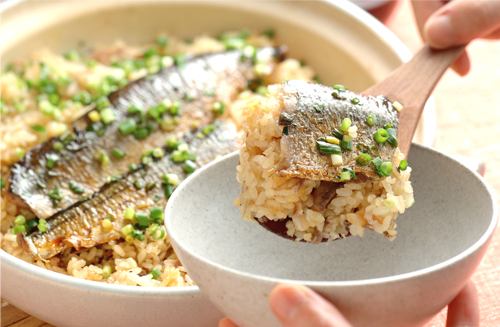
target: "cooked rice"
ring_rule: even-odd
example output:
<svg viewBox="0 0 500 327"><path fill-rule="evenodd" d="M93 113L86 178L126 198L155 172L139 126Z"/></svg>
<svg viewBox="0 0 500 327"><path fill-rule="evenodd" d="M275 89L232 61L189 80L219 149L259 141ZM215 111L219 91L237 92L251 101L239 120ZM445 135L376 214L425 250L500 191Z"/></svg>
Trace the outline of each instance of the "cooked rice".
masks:
<svg viewBox="0 0 500 327"><path fill-rule="evenodd" d="M89 109L71 100L74 95L85 90L95 95L95 83L109 75L119 78L124 78L124 70L112 66L113 61L141 57L146 50L156 46L152 43L141 46L131 46L118 41L113 45L101 48L87 55L83 60L73 61L45 49L35 52L28 61L20 60L13 63L14 67L24 67L24 78L37 78L42 61L59 76L69 76L70 83L57 90L66 105L57 119L43 114L37 104L36 95L15 72L4 72L0 82L1 96L7 111L1 115L0 147L1 177L7 179L12 165L20 159L19 151L26 152L41 142L62 134L71 129L71 122ZM21 249L11 231L17 215L22 214L28 219L36 218L32 212L7 201L4 190L1 194L1 226L0 241L2 250L25 261L46 269L84 279L113 284L164 287L193 286L194 284L174 252L167 236L160 240L154 240L146 229L144 241L135 240L131 244L122 239L75 252L71 248L45 262L35 260ZM189 42L169 36L168 52L161 55L174 55L178 53L198 54L212 52L224 51L226 46L220 41L210 36L199 36ZM310 68L301 66L297 60L287 59L265 80L266 84L292 78L311 81L314 76ZM242 119L241 113L251 99L263 99L264 97L249 91L243 91L234 102L227 104L230 116L238 126ZM262 35L249 35L247 43L257 46L274 45L271 39ZM153 72L144 68L132 72L126 77L129 82ZM102 268L107 265L113 269L109 278L102 278ZM147 273L156 267L161 273L159 278L155 280ZM47 126L46 131L39 133L29 127L34 125ZM91 59L98 60L94 67L85 63ZM22 103L22 110L15 109L15 103Z"/></svg>
<svg viewBox="0 0 500 327"><path fill-rule="evenodd" d="M283 126L278 126L279 110L283 105L282 100L276 96L277 87L269 87L272 95L268 98L252 101L243 112L244 122L242 126L244 134L244 145L240 152L240 159L237 176L242 192L235 201L235 205L240 207L243 219L254 222L254 217L260 219L282 220L288 217L293 218L286 223L287 233L290 237L311 242L316 235L315 241L321 240L320 236L331 241L346 236L349 232L353 235L363 236L365 229L373 230L394 241L396 235L396 218L413 204L413 191L410 180L411 168L400 172L394 168L392 175L380 181L361 183L347 183L336 191L337 195L322 213L310 209L313 204L312 191L319 185L320 181L280 177L276 173L280 159L282 130ZM397 148L393 160L393 166L397 168L404 156ZM354 137L357 129L353 126L349 130L349 134ZM392 197L395 203L392 207L392 201Z"/></svg>

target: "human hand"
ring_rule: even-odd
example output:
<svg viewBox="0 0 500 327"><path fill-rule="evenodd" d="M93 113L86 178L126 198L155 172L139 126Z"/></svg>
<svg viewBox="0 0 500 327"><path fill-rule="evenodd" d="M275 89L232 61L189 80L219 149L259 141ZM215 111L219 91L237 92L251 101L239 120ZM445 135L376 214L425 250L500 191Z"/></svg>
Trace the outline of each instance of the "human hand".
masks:
<svg viewBox="0 0 500 327"><path fill-rule="evenodd" d="M421 35L425 42L429 43L433 48L442 49L458 45L465 44L477 38L496 39L500 39L500 1L486 0L456 0L452 1L436 0L427 1L417 0L412 0L415 18ZM468 73L470 69L470 61L467 53L465 50L455 61L452 66L455 71L462 76Z"/></svg>
<svg viewBox="0 0 500 327"><path fill-rule="evenodd" d="M284 327L353 327L332 304L307 287L294 285L285 285L283 284L276 287L272 292L270 296L270 305L272 310ZM470 281L448 306L448 314L446 327L479 327L479 312L477 295L477 291L474 283ZM219 324L219 327L238 327L230 320L224 317Z"/></svg>

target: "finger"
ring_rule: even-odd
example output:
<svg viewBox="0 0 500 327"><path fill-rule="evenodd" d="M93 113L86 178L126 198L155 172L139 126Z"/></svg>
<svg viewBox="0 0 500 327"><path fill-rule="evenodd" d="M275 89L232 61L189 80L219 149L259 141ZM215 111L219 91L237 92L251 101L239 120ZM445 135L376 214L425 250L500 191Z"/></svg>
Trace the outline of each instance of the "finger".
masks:
<svg viewBox="0 0 500 327"><path fill-rule="evenodd" d="M423 37L423 32L424 26L428 18L435 12L444 5L445 5L446 1L438 0L423 1L421 0L412 0L412 3L414 14L415 19L421 36Z"/></svg>
<svg viewBox="0 0 500 327"><path fill-rule="evenodd" d="M446 327L479 327L479 310L477 290L475 284L471 280L462 290L448 306L448 313Z"/></svg>
<svg viewBox="0 0 500 327"><path fill-rule="evenodd" d="M225 317L219 323L219 327L239 327L234 323L229 319L229 318Z"/></svg>
<svg viewBox="0 0 500 327"><path fill-rule="evenodd" d="M319 295L306 287L294 285L278 285L272 292L270 296L270 306L273 311L282 324L286 327L308 327L312 326L319 327L352 327L345 319L342 315L334 306Z"/></svg>
<svg viewBox="0 0 500 327"><path fill-rule="evenodd" d="M432 15L425 24L423 33L424 39L432 46L436 48L445 48L456 45L465 44L476 38L486 37L500 28L500 1L478 0L473 1L465 0L456 0L448 3L439 9Z"/></svg>
<svg viewBox="0 0 500 327"><path fill-rule="evenodd" d="M471 66L470 60L466 50L464 50L453 63L450 67L461 76L465 76L470 70L470 66Z"/></svg>

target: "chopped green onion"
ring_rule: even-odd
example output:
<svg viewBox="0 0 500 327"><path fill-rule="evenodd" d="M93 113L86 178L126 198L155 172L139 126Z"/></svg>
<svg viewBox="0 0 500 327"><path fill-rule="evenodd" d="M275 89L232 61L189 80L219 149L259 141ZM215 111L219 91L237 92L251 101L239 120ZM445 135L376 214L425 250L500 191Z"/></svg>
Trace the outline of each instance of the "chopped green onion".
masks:
<svg viewBox="0 0 500 327"><path fill-rule="evenodd" d="M153 158L151 156L145 155L141 157L141 163L144 165L151 163L153 160Z"/></svg>
<svg viewBox="0 0 500 327"><path fill-rule="evenodd" d="M275 36L275 32L274 29L270 28L265 29L262 33L264 35L270 38L273 38Z"/></svg>
<svg viewBox="0 0 500 327"><path fill-rule="evenodd" d="M15 225L24 225L26 222L26 217L23 215L19 215L15 217L15 222L14 220Z"/></svg>
<svg viewBox="0 0 500 327"><path fill-rule="evenodd" d="M396 133L395 129L391 128L387 128L389 129L386 129L388 135L387 138L387 142L388 142L395 147L399 146L398 145L397 136L396 138Z"/></svg>
<svg viewBox="0 0 500 327"><path fill-rule="evenodd" d="M121 159L125 157L126 155L126 153L120 149L118 148L114 148L112 151L112 153L116 158Z"/></svg>
<svg viewBox="0 0 500 327"><path fill-rule="evenodd" d="M51 168L53 168L55 164L60 158L57 154L53 153L47 155L46 167Z"/></svg>
<svg viewBox="0 0 500 327"><path fill-rule="evenodd" d="M47 188L46 187L46 185L40 181L37 181L37 186L38 186L43 189ZM54 176L52 173L53 173L52 171L48 171L47 174L52 177L53 177L57 176L57 172Z"/></svg>
<svg viewBox="0 0 500 327"><path fill-rule="evenodd" d="M112 272L112 270L111 266L107 265L105 265L102 270L102 274L101 274L103 279L105 279L111 276Z"/></svg>
<svg viewBox="0 0 500 327"><path fill-rule="evenodd" d="M286 126L283 128L282 135L288 135L289 133L289 126Z"/></svg>
<svg viewBox="0 0 500 327"><path fill-rule="evenodd" d="M341 154L341 149L338 145L332 144L322 140L317 140L316 142L317 148L320 153L329 154Z"/></svg>
<svg viewBox="0 0 500 327"><path fill-rule="evenodd" d="M343 159L341 155L335 154L333 154L331 155L332 165L337 166L341 165L343 163Z"/></svg>
<svg viewBox="0 0 500 327"><path fill-rule="evenodd" d="M146 190L148 190L148 191L154 188L155 186L156 188L156 184L155 182L151 182L146 185Z"/></svg>
<svg viewBox="0 0 500 327"><path fill-rule="evenodd" d="M186 173L191 173L195 171L197 167L196 168L196 164L192 161L190 160L186 160L184 164L183 168Z"/></svg>
<svg viewBox="0 0 500 327"><path fill-rule="evenodd" d="M349 128L350 127L352 122L351 121L349 118L344 118L344 119L340 127L340 131L341 130L345 132L347 132Z"/></svg>
<svg viewBox="0 0 500 327"><path fill-rule="evenodd" d="M150 214L150 218L153 220L162 220L163 218L163 208L162 206L159 206L155 207L151 207L149 208Z"/></svg>
<svg viewBox="0 0 500 327"><path fill-rule="evenodd" d="M143 55L145 59L148 59L156 55L157 55L156 50L155 50L151 48L147 50L146 50Z"/></svg>
<svg viewBox="0 0 500 327"><path fill-rule="evenodd" d="M135 163L131 163L129 166L129 171L132 172L138 169L138 167Z"/></svg>
<svg viewBox="0 0 500 327"><path fill-rule="evenodd" d="M348 172L342 172L340 175L340 181L347 181L351 179L351 174Z"/></svg>
<svg viewBox="0 0 500 327"><path fill-rule="evenodd" d="M122 234L125 236L130 235L134 229L132 225L130 224L129 224L125 226L121 229Z"/></svg>
<svg viewBox="0 0 500 327"><path fill-rule="evenodd" d="M84 105L88 105L92 102L92 98L89 92L85 91L83 91L73 96L72 101L74 102L78 102Z"/></svg>
<svg viewBox="0 0 500 327"><path fill-rule="evenodd" d="M161 276L161 272L156 268L152 269L148 274L151 274L153 279L157 279Z"/></svg>
<svg viewBox="0 0 500 327"><path fill-rule="evenodd" d="M172 173L170 174L165 174L161 177L165 180L166 183L171 185L176 186L178 185L180 181L178 175Z"/></svg>
<svg viewBox="0 0 500 327"><path fill-rule="evenodd" d="M206 96L214 96L216 93L215 89L211 88L206 90L205 90L203 94Z"/></svg>
<svg viewBox="0 0 500 327"><path fill-rule="evenodd" d="M5 189L6 185L4 178L1 178L0 180L0 184L1 190Z"/></svg>
<svg viewBox="0 0 500 327"><path fill-rule="evenodd" d="M366 122L369 126L373 126L376 122L377 121L375 115L371 113L367 116Z"/></svg>
<svg viewBox="0 0 500 327"><path fill-rule="evenodd" d="M158 159L159 158L163 157L164 155L164 153L162 149L158 147L156 148L154 148L152 152L153 157Z"/></svg>
<svg viewBox="0 0 500 327"><path fill-rule="evenodd" d="M317 112L322 112L322 111L325 107L325 105L323 104L317 104L319 105L315 105L314 108Z"/></svg>
<svg viewBox="0 0 500 327"><path fill-rule="evenodd" d="M23 158L25 156L26 150L22 149L24 148L17 147L15 150L16 153L19 158Z"/></svg>
<svg viewBox="0 0 500 327"><path fill-rule="evenodd" d="M41 218L38 222L37 229L38 227L39 231L44 232L47 230L46 220L42 219Z"/></svg>
<svg viewBox="0 0 500 327"><path fill-rule="evenodd" d="M94 158L100 162L102 167L104 167L104 168L108 166L110 159L106 151L102 150L98 150L94 155Z"/></svg>
<svg viewBox="0 0 500 327"><path fill-rule="evenodd" d="M339 85L334 85L334 87L333 88L341 92L344 92L348 90L348 88L347 88L342 85L337 84Z"/></svg>
<svg viewBox="0 0 500 327"><path fill-rule="evenodd" d="M159 35L156 39L156 43L159 47L164 48L168 45L168 38L164 35Z"/></svg>
<svg viewBox="0 0 500 327"><path fill-rule="evenodd" d="M174 58L174 60L175 64L179 67L184 67L186 63L186 60L185 55L181 54L177 54Z"/></svg>
<svg viewBox="0 0 500 327"><path fill-rule="evenodd" d="M42 133L46 131L46 127L39 125L34 125L30 126L30 128L38 133Z"/></svg>
<svg viewBox="0 0 500 327"><path fill-rule="evenodd" d="M97 122L101 120L101 116L98 111L95 110L91 111L88 115L89 119L93 122Z"/></svg>
<svg viewBox="0 0 500 327"><path fill-rule="evenodd" d="M385 125L384 128L384 129L388 130L386 129L392 128L392 124L390 123L389 123Z"/></svg>
<svg viewBox="0 0 500 327"><path fill-rule="evenodd" d="M106 218L107 219L103 219L101 223L101 226L104 232L108 232L111 231L112 227L112 224L110 219Z"/></svg>
<svg viewBox="0 0 500 327"><path fill-rule="evenodd" d="M137 189L140 189L144 187L146 183L144 179L143 178L139 178L135 180L134 185Z"/></svg>
<svg viewBox="0 0 500 327"><path fill-rule="evenodd" d="M388 134L386 130L384 129L379 129L378 131L374 133L374 137L375 141L379 143L383 143L387 141Z"/></svg>
<svg viewBox="0 0 500 327"><path fill-rule="evenodd" d="M138 221L138 225L141 227L148 227L149 225L149 219L147 213L141 212L135 212L134 216L137 221Z"/></svg>
<svg viewBox="0 0 500 327"><path fill-rule="evenodd" d="M48 196L52 198L54 200L61 200L62 198L62 193L60 191L59 185L52 190L48 192Z"/></svg>
<svg viewBox="0 0 500 327"><path fill-rule="evenodd" d="M175 162L183 162L185 159L182 153L182 151L176 150L174 152L173 150L172 160Z"/></svg>
<svg viewBox="0 0 500 327"><path fill-rule="evenodd" d="M399 165L399 169L400 171L404 171L406 170L408 166L408 162L405 160L401 160L401 161Z"/></svg>
<svg viewBox="0 0 500 327"><path fill-rule="evenodd" d="M176 150L180 143L175 137L171 137L166 140L166 144L167 148L169 151Z"/></svg>
<svg viewBox="0 0 500 327"><path fill-rule="evenodd" d="M134 103L129 106L128 111L131 114L137 114L142 112L141 106L140 108L137 104Z"/></svg>
<svg viewBox="0 0 500 327"><path fill-rule="evenodd" d="M352 150L352 142L348 142L344 140L342 140L341 143L341 148L348 150ZM347 136L346 134L344 137Z"/></svg>
<svg viewBox="0 0 500 327"><path fill-rule="evenodd" d="M181 102L178 100L174 100L172 103L172 104L169 109L170 113L173 115L178 115L180 112L181 106Z"/></svg>
<svg viewBox="0 0 500 327"><path fill-rule="evenodd" d="M371 162L374 166L376 170L379 170L381 165L384 162L379 158L381 157L375 157Z"/></svg>
<svg viewBox="0 0 500 327"><path fill-rule="evenodd" d="M375 156L379 156L380 154L379 149L377 145L373 145L368 148L369 153Z"/></svg>
<svg viewBox="0 0 500 327"><path fill-rule="evenodd" d="M174 186L170 184L166 184L165 187L165 196L168 198L170 198L173 193L174 189Z"/></svg>
<svg viewBox="0 0 500 327"><path fill-rule="evenodd" d="M230 50L239 49L243 48L246 44L245 40L241 38L236 37L234 38L228 38L224 40L223 41L224 44L226 48L226 50Z"/></svg>
<svg viewBox="0 0 500 327"><path fill-rule="evenodd" d="M359 143L357 144L357 148L360 152L365 153L367 153L369 151L369 147L367 146L363 143Z"/></svg>
<svg viewBox="0 0 500 327"><path fill-rule="evenodd" d="M134 138L139 139L143 139L147 137L150 133L150 131L145 127L140 127L140 128L133 132Z"/></svg>
<svg viewBox="0 0 500 327"><path fill-rule="evenodd" d="M390 176L392 173L393 168L392 166L392 162L383 162L380 166L380 172L385 176Z"/></svg>
<svg viewBox="0 0 500 327"><path fill-rule="evenodd" d="M101 119L104 124L109 124L115 120L115 116L113 110L110 108L104 108L100 113Z"/></svg>
<svg viewBox="0 0 500 327"><path fill-rule="evenodd" d="M330 136L326 136L325 138L326 142L333 144L340 145L340 142L338 138Z"/></svg>
<svg viewBox="0 0 500 327"><path fill-rule="evenodd" d="M219 101L215 102L214 102L212 106L212 111L217 115L222 115L224 113L225 109L225 104L223 102Z"/></svg>
<svg viewBox="0 0 500 327"><path fill-rule="evenodd" d="M71 61L79 61L80 59L80 55L77 50L72 50L68 52L63 56L68 60Z"/></svg>
<svg viewBox="0 0 500 327"><path fill-rule="evenodd" d="M217 129L217 126L212 124L210 124L202 128L202 133L206 135L210 134L212 132L216 129Z"/></svg>
<svg viewBox="0 0 500 327"><path fill-rule="evenodd" d="M356 159L356 162L360 165L365 166L369 164L372 158L368 155L363 153Z"/></svg>
<svg viewBox="0 0 500 327"><path fill-rule="evenodd" d="M131 118L129 118L127 119L119 125L119 129L120 131L123 135L127 135L132 133L137 130L137 125L135 120Z"/></svg>
<svg viewBox="0 0 500 327"><path fill-rule="evenodd" d="M125 211L125 213L124 218L128 220L133 220L135 216L135 211L133 207L127 207Z"/></svg>
<svg viewBox="0 0 500 327"><path fill-rule="evenodd" d="M156 240L160 240L164 238L165 236L165 230L161 228L158 227L152 231L151 234L153 239ZM158 235L158 230L160 233L159 237Z"/></svg>
<svg viewBox="0 0 500 327"><path fill-rule="evenodd" d="M79 194L83 194L84 192L84 188L82 184L72 181L70 181L69 184L70 189L75 193Z"/></svg>
<svg viewBox="0 0 500 327"><path fill-rule="evenodd" d="M343 133L336 129L334 129L332 133L333 135L334 136L340 140L342 140L344 135Z"/></svg>
<svg viewBox="0 0 500 327"><path fill-rule="evenodd" d="M103 109L108 108L111 104L108 98L104 96L100 97L95 100L96 107L99 111Z"/></svg>
<svg viewBox="0 0 500 327"><path fill-rule="evenodd" d="M357 179L355 172L352 169L345 167L343 168L344 172L346 172L350 173L352 178L355 179Z"/></svg>
<svg viewBox="0 0 500 327"><path fill-rule="evenodd" d="M26 227L23 225L17 225L12 228L12 234L16 235L20 233L21 232L26 233Z"/></svg>
<svg viewBox="0 0 500 327"><path fill-rule="evenodd" d="M394 197L388 197L390 198L386 198L383 202L383 205L389 208L391 208L395 206L396 202Z"/></svg>
<svg viewBox="0 0 500 327"><path fill-rule="evenodd" d="M351 99L351 103L356 104L358 104L360 102L359 98L355 97L356 98Z"/></svg>
<svg viewBox="0 0 500 327"><path fill-rule="evenodd" d="M130 235L135 239L137 239L141 241L144 241L144 235L142 231L138 230L133 230L131 234Z"/></svg>
<svg viewBox="0 0 500 327"><path fill-rule="evenodd" d="M35 217L35 219L31 219L26 221L26 226L28 231L32 229L34 227L38 225L38 221Z"/></svg>

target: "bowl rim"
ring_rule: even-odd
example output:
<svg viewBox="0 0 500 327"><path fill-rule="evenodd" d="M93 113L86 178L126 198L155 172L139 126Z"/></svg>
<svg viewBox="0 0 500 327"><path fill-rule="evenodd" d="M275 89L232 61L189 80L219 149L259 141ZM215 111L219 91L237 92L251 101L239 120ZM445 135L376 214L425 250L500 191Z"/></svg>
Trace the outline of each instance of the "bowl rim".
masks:
<svg viewBox="0 0 500 327"><path fill-rule="evenodd" d="M123 285L117 285L80 279L75 277L48 270L26 262L9 254L3 250L0 250L0 263L3 271L4 265L30 275L64 286L70 287L75 289L115 295L146 295L150 297L174 297L181 296L198 297L203 296L198 286L187 286L180 288L140 287L134 287ZM370 30L374 35L378 36L379 41L384 44L399 57L402 62L408 61L412 55L408 48L385 26L370 14L351 2L346 0L320 0L324 5L333 7L337 10L348 16ZM26 0L13 0L0 3L0 14L28 1ZM188 0L192 3L197 1Z"/></svg>
<svg viewBox="0 0 500 327"><path fill-rule="evenodd" d="M460 162L454 159L449 155L430 147L416 143L412 143L412 147L417 147L429 151L438 156L444 157L457 163L477 178L487 192L491 201L493 210L492 217L487 229L477 241L465 250L451 258L437 264L431 266L406 273L390 276L358 280L336 281L324 281L296 280L266 276L245 272L216 263L201 256L189 248L172 233L173 228L170 217L170 212L177 198L184 188L194 179L213 166L220 164L224 161L232 160L239 155L239 151L232 152L202 167L186 179L176 190L168 202L165 209L165 226L171 242L189 255L204 263L220 270L245 277L273 283L298 284L314 287L341 287L345 288L370 285L371 286L392 283L396 283L431 275L459 263L477 251L483 246L488 244L497 226L499 218L498 206L493 191L483 177Z"/></svg>

